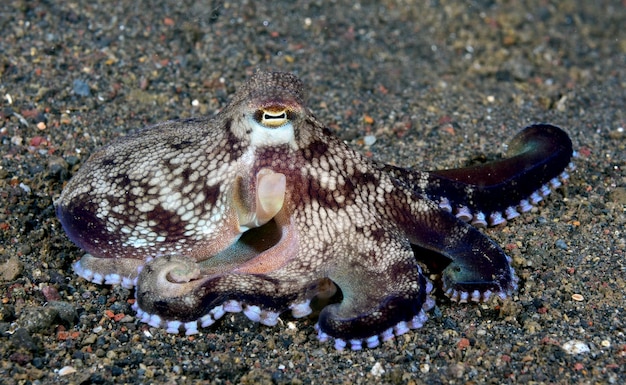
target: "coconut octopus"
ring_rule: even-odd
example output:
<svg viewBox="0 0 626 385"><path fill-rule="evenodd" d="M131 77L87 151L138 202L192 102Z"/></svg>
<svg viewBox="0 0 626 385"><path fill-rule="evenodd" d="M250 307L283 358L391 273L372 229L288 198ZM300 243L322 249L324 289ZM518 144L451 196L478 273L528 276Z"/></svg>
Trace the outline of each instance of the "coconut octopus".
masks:
<svg viewBox="0 0 626 385"><path fill-rule="evenodd" d="M348 146L319 121L306 106L303 83L293 74L258 72L233 95L232 101L217 115L164 122L136 132L98 150L71 179L55 203L57 216L70 239L88 253L72 266L78 275L92 282L136 287L135 309L139 320L172 333L195 334L229 312L242 312L250 319L272 327L288 309L295 318L310 315L312 298L335 296L320 312L315 326L319 340L333 339L336 349L370 347L422 326L434 304L432 283L424 274L419 262L434 252L448 262L437 281L446 295L456 302L484 301L493 296L506 297L518 287L509 256L476 227L499 225L527 211L565 181L573 153L571 140L562 129L548 124L530 125L513 138L504 159L470 167L437 171L420 171L377 163Z"/></svg>

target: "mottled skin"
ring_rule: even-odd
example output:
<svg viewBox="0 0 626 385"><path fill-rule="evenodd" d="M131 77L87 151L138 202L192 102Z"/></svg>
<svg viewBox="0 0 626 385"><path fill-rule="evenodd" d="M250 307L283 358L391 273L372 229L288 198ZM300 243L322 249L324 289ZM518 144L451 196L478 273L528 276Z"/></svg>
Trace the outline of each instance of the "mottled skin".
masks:
<svg viewBox="0 0 626 385"><path fill-rule="evenodd" d="M235 94L231 103L213 118L198 118L162 123L137 132L97 151L67 185L57 203L57 214L70 238L88 253L74 266L78 274L92 281L137 286L137 310L142 320L173 332L197 333L198 326L208 326L228 311L243 311L250 318L269 325L276 324L278 315L290 308L296 318L310 314L309 301L315 296L329 296L339 287L342 301L326 306L319 315L318 330L320 339L335 338L335 347L359 349L364 343L371 347L421 325L433 303L429 296L432 286L423 275L411 245L435 251L452 261L442 272L443 290L455 301L483 300L494 294L504 297L516 288L516 280L506 255L495 243L466 221L479 225L497 224L516 216L515 206L527 211L541 196L523 200L549 182L556 187L572 155L571 141L561 129L547 125L530 126L511 142L510 158L472 168L431 172L420 172L376 163L347 146L319 122L305 106L302 82L291 74L258 72Z"/></svg>

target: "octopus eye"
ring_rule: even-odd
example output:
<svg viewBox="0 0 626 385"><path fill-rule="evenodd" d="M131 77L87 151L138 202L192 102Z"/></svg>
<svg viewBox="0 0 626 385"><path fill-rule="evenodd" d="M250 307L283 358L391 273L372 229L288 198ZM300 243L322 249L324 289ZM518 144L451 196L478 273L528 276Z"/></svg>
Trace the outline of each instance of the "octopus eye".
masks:
<svg viewBox="0 0 626 385"><path fill-rule="evenodd" d="M273 128L282 126L287 123L290 119L290 111L283 107L276 106L257 110L255 114L255 120L262 125L268 128Z"/></svg>
<svg viewBox="0 0 626 385"><path fill-rule="evenodd" d="M248 134L251 146L277 146L287 144L296 149L295 136L295 128L293 125L295 114L293 110L284 104L269 104L256 109L252 115L248 115L247 127L251 129Z"/></svg>

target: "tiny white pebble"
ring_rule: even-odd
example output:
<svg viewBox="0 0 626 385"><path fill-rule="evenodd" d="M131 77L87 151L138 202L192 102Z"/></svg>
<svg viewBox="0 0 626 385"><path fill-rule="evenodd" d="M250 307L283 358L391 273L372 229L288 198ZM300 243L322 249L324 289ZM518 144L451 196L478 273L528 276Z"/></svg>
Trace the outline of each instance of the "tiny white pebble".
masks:
<svg viewBox="0 0 626 385"><path fill-rule="evenodd" d="M74 367L70 366L65 366L59 370L58 372L59 376L64 376L76 373L76 369Z"/></svg>
<svg viewBox="0 0 626 385"><path fill-rule="evenodd" d="M27 185L23 183L20 183L19 186L21 189L27 193L30 193L31 192L31 188Z"/></svg>
<svg viewBox="0 0 626 385"><path fill-rule="evenodd" d="M376 376L380 376L385 373L385 371L382 366L379 362L376 362L373 366L370 372L372 375Z"/></svg>
<svg viewBox="0 0 626 385"><path fill-rule="evenodd" d="M364 137L364 144L368 146L369 146L373 145L376 141L376 137L373 135L368 135Z"/></svg>
<svg viewBox="0 0 626 385"><path fill-rule="evenodd" d="M581 341L577 340L571 340L567 342L566 342L562 345L562 349L567 353L573 355L586 353L590 352L590 350L589 346L585 343Z"/></svg>

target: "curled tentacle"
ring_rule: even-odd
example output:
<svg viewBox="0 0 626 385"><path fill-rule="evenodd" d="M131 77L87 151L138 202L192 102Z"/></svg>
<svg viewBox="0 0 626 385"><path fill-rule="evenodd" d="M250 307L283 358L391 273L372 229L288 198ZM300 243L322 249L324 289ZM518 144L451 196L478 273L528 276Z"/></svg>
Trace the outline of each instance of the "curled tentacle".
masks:
<svg viewBox="0 0 626 385"><path fill-rule="evenodd" d="M420 248L431 250L449 259L451 263L443 270L442 279L444 292L453 299L461 302L486 300L493 294L504 296L509 295L517 286L517 279L510 265L510 259L498 245L474 227L450 213L441 209L433 202L413 200L409 211L411 215L405 214L395 220L406 230L410 242ZM422 256L418 254L416 258L425 262Z"/></svg>
<svg viewBox="0 0 626 385"><path fill-rule="evenodd" d="M167 328L169 332L177 333L179 327L184 326L187 334L191 334L200 327L210 326L226 312L242 312L251 320L271 326L276 324L278 316L289 307L290 303L302 303L301 293L307 293L306 287L291 291L285 291L284 287L285 283L263 275L228 274L215 276L197 276L199 269L195 262L179 257L164 257L149 261L139 275L136 291L137 301L135 308L141 316L141 320L155 326Z"/></svg>
<svg viewBox="0 0 626 385"><path fill-rule="evenodd" d="M320 331L335 338L346 340L363 339L375 335L379 335L401 322L406 322L421 314L423 308L429 309L428 295L430 291L430 283L423 275L419 266L416 262L408 243L390 239L384 241L386 252L394 256L393 262L372 259L366 254L353 258L351 274L347 274L348 270L340 264L330 270L329 277L342 291L342 299L340 303L327 306L321 312L318 324Z"/></svg>

